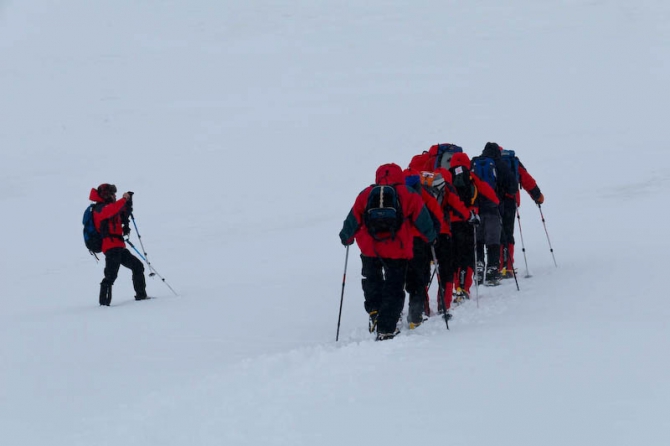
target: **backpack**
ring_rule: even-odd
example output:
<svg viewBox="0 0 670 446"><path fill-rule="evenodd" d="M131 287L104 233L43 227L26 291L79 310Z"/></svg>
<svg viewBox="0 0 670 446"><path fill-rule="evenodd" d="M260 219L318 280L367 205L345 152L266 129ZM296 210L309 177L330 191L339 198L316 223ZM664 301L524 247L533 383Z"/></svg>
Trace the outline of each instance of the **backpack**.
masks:
<svg viewBox="0 0 670 446"><path fill-rule="evenodd" d="M489 184L494 191L497 191L497 173L496 169L495 162L492 158L479 156L472 159L472 171L475 175Z"/></svg>
<svg viewBox="0 0 670 446"><path fill-rule="evenodd" d="M444 167L446 170L450 169L450 160L454 153L462 153L463 149L459 146L452 144L449 143L445 144L438 144L437 152L437 156L435 160L434 170L440 167Z"/></svg>
<svg viewBox="0 0 670 446"><path fill-rule="evenodd" d="M452 174L452 183L461 201L468 207L472 206L477 198L478 192L471 178L470 171L466 166L456 166L450 170Z"/></svg>
<svg viewBox="0 0 670 446"><path fill-rule="evenodd" d="M444 188L446 183L443 178L441 174L428 171L422 171L420 174L420 180L421 188L425 190L432 196L437 199L438 202L441 206L444 195Z"/></svg>
<svg viewBox="0 0 670 446"><path fill-rule="evenodd" d="M410 162L409 168L414 170L421 171L432 169L432 165L433 163L430 156L429 152L425 151L420 154L414 156Z"/></svg>
<svg viewBox="0 0 670 446"><path fill-rule="evenodd" d="M514 175L518 184L520 180L519 173L519 160L516 156L514 150L507 150L505 149L501 151L501 157L503 161L507 163Z"/></svg>
<svg viewBox="0 0 670 446"><path fill-rule="evenodd" d="M93 212L97 204L91 204L86 209L83 215L83 235L86 248L92 253L98 253L102 252L102 237L95 226L93 218Z"/></svg>
<svg viewBox="0 0 670 446"><path fill-rule="evenodd" d="M376 185L370 190L364 215L364 222L371 236L376 240L380 241L389 238L394 239L403 222L402 208L396 191L394 187L389 185ZM382 238L381 234L391 234Z"/></svg>

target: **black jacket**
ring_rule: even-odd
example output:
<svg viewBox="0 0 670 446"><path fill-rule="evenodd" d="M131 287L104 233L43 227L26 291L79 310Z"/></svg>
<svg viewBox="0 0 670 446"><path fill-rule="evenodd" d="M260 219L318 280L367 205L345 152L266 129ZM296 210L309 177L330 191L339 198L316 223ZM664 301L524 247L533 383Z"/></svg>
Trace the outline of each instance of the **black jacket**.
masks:
<svg viewBox="0 0 670 446"><path fill-rule="evenodd" d="M506 198L514 198L518 190L518 183L515 175L508 165L502 160L500 147L498 144L489 142L486 145L480 157L487 157L493 159L496 167L496 186L495 191L500 201L500 209L492 202L484 197L480 197L480 212L503 212L502 205Z"/></svg>

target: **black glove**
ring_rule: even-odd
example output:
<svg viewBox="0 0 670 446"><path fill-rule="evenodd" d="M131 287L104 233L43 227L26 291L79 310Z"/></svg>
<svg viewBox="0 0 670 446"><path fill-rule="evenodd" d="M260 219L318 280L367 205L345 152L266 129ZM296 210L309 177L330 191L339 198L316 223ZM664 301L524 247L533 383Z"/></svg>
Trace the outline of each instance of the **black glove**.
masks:
<svg viewBox="0 0 670 446"><path fill-rule="evenodd" d="M341 238L341 242L344 247L349 246L354 243L352 242L354 241L350 242L347 240Z"/></svg>
<svg viewBox="0 0 670 446"><path fill-rule="evenodd" d="M123 225L123 234L124 236L128 236L130 234L131 230L132 229L128 226L130 225Z"/></svg>
<svg viewBox="0 0 670 446"><path fill-rule="evenodd" d="M470 211L470 216L468 220L468 223L476 227L480 225L481 221L479 215L477 215L474 211Z"/></svg>
<svg viewBox="0 0 670 446"><path fill-rule="evenodd" d="M133 207L132 203L132 199L134 192L129 191L125 193L130 196L130 198L126 200L126 210L128 214L132 213Z"/></svg>

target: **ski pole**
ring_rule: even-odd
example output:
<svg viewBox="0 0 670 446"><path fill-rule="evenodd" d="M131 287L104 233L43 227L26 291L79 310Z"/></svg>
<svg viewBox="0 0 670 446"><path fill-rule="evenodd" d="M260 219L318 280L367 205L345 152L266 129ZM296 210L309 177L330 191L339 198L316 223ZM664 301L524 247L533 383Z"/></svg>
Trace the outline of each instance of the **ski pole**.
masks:
<svg viewBox="0 0 670 446"><path fill-rule="evenodd" d="M349 251L349 244L346 248L345 260L344 271L342 282L341 298L339 310L338 322L337 326L336 343L339 339L339 334L341 318L343 303L343 299L346 280L346 274L348 261Z"/></svg>
<svg viewBox="0 0 670 446"><path fill-rule="evenodd" d="M149 268L150 272L149 276L152 277L155 275L159 277L166 286L177 296L178 295L174 290L167 282L157 271L153 266L148 259L147 253L143 245L142 239L136 224L133 213L131 211L130 216L134 227L144 255L142 256L135 246L130 242L129 237L125 240L138 254L145 262Z"/></svg>
<svg viewBox="0 0 670 446"><path fill-rule="evenodd" d="M549 236L546 225L545 219L540 204L537 204L539 210L541 215L542 223L543 223L548 242L550 249L551 254L555 265L557 268L557 265L554 254L553 248L551 244Z"/></svg>
<svg viewBox="0 0 670 446"><path fill-rule="evenodd" d="M476 298L477 308L479 308L479 282L477 277L477 273L476 271L478 262L477 255L477 233L476 226L473 226L474 242L474 254L475 266L474 264L475 269L474 273L475 275L474 279L476 292Z"/></svg>
<svg viewBox="0 0 670 446"><path fill-rule="evenodd" d="M516 286L518 291L520 291L520 290L515 269L513 262L512 264L512 268L513 276L515 280ZM503 249L504 249L505 253L505 258L508 258L509 254L509 251L506 245Z"/></svg>
<svg viewBox="0 0 670 446"><path fill-rule="evenodd" d="M448 317L448 309L446 308L445 301L446 293L443 287L439 271L439 266L434 246L431 244L431 250L435 267L439 287L438 288L438 303L440 298L442 301L442 305L444 318L446 325L447 330L449 330Z"/></svg>
<svg viewBox="0 0 670 446"><path fill-rule="evenodd" d="M517 207L516 212L518 223L519 232L522 245L522 250L524 258L524 260L526 268L526 274L525 278L530 278L531 276L529 272L526 254L525 246L522 233L521 221L519 212Z"/></svg>

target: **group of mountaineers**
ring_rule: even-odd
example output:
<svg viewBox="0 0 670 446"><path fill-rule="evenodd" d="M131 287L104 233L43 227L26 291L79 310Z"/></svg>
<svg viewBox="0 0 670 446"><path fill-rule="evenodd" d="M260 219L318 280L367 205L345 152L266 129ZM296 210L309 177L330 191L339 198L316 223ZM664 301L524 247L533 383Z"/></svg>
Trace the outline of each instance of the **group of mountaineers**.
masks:
<svg viewBox="0 0 670 446"><path fill-rule="evenodd" d="M544 197L535 181L512 150L505 150L496 143L488 142L481 155L471 158L456 144L435 144L426 151L413 157L404 171L395 163L384 164L377 169L375 183L360 192L339 233L342 244L349 247L356 240L361 252L364 306L369 316L369 330L376 333L376 340L392 339L400 331L397 327L404 307L406 291L409 296L407 321L411 330L417 327L430 315L428 291L432 282L431 264L435 265L438 287L438 312L448 322L452 318L451 307L469 299L472 282L496 287L503 278L514 278L514 220L520 201L520 188L524 188L537 205L544 203Z"/></svg>

